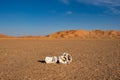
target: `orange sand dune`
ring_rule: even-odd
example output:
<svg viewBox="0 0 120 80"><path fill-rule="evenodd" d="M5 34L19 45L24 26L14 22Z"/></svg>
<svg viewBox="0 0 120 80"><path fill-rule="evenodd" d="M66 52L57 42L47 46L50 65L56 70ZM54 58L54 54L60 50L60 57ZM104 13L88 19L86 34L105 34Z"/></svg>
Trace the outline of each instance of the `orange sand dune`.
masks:
<svg viewBox="0 0 120 80"><path fill-rule="evenodd" d="M12 36L8 36L3 34L0 34L0 38L14 38Z"/></svg>
<svg viewBox="0 0 120 80"><path fill-rule="evenodd" d="M58 32L48 35L49 38L74 38L87 39L120 39L120 31L108 30L109 31L95 30L88 31L82 30L70 30L66 31L62 31Z"/></svg>
<svg viewBox="0 0 120 80"><path fill-rule="evenodd" d="M120 31L110 30L105 31L101 30L87 30L89 31L83 30L69 30L65 31L61 31L57 32L44 36L20 36L16 38L28 39L32 39L36 38L43 39L120 39ZM0 34L0 38L12 38L14 37L3 35L4 34Z"/></svg>

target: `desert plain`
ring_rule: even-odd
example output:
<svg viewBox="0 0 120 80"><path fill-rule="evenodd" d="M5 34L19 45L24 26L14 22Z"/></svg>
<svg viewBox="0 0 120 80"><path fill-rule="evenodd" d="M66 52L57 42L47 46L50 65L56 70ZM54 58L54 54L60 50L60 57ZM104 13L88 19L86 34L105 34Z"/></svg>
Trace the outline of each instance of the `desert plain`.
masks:
<svg viewBox="0 0 120 80"><path fill-rule="evenodd" d="M72 39L45 39L31 38L33 39L25 38L8 38L3 39L0 39L0 80L120 80L120 39ZM73 61L69 64L45 64L44 60L46 56L58 56L62 54L62 53L66 52L72 55Z"/></svg>

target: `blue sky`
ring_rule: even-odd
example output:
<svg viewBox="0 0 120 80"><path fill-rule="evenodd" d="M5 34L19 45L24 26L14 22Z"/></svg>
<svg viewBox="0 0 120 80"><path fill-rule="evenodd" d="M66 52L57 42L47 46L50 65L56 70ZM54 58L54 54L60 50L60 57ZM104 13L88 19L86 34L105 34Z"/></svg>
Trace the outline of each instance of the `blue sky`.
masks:
<svg viewBox="0 0 120 80"><path fill-rule="evenodd" d="M75 29L91 30L95 29L108 30L120 30L120 0L0 0L0 33L8 35L20 36L23 35L45 35L58 31L68 30Z"/></svg>

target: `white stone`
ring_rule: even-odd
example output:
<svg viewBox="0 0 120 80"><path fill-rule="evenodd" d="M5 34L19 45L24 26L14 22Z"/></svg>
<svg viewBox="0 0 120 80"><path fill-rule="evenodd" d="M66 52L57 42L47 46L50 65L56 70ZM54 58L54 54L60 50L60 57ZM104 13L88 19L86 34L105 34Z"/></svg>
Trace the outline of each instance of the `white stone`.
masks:
<svg viewBox="0 0 120 80"><path fill-rule="evenodd" d="M71 55L67 53L63 53L60 57L59 55L58 61L59 59L59 63L66 64L70 64L68 63L72 62L72 59Z"/></svg>
<svg viewBox="0 0 120 80"><path fill-rule="evenodd" d="M46 63L57 63L57 57L55 56L51 57L46 57L45 60Z"/></svg>

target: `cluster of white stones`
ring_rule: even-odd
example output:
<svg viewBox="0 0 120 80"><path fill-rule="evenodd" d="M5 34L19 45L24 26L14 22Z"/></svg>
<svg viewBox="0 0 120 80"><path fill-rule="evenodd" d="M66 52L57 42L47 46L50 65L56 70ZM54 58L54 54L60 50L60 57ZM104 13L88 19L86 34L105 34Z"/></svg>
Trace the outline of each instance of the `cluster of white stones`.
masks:
<svg viewBox="0 0 120 80"><path fill-rule="evenodd" d="M63 53L62 55L57 58L56 56L50 57L46 57L45 60L46 63L58 63L56 62L60 63L65 64L70 64L68 63L72 62L72 58L70 54L66 53Z"/></svg>

